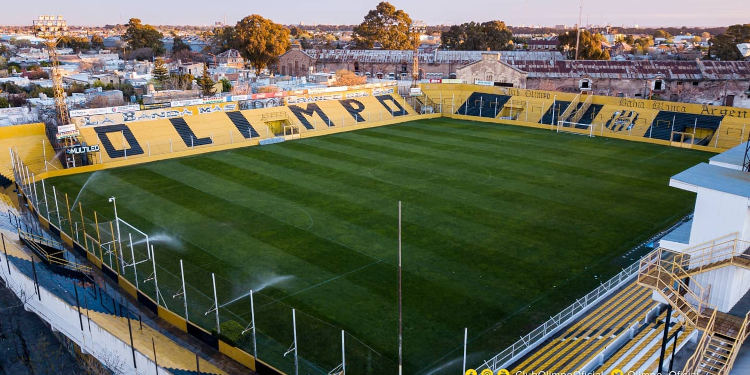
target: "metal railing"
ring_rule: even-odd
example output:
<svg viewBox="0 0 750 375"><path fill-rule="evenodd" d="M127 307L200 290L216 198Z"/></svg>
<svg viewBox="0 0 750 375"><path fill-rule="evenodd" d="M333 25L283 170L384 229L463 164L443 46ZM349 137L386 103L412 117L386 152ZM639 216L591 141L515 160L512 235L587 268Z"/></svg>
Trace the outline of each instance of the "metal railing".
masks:
<svg viewBox="0 0 750 375"><path fill-rule="evenodd" d="M742 326L732 346L732 350L726 365L727 373L732 369L740 351L741 346L747 338L750 333L749 324L750 326L750 310L745 316Z"/></svg>
<svg viewBox="0 0 750 375"><path fill-rule="evenodd" d="M709 343L711 340L711 336L710 332L712 331L715 324L716 316L716 310L714 310L707 324L706 329L698 344L695 351L688 360L685 365L683 373L690 374L694 374L707 348Z"/></svg>
<svg viewBox="0 0 750 375"><path fill-rule="evenodd" d="M690 274L679 263L675 257L664 257L665 250L660 248L641 259L638 276L638 283L656 290L671 304L681 312L694 326L698 326L699 319L705 315L704 311L716 309L707 302L711 291L692 280L690 287L682 279Z"/></svg>
<svg viewBox="0 0 750 375"><path fill-rule="evenodd" d="M571 320L576 318L602 299L621 287L626 282L637 276L640 264L640 261L636 261L613 277L583 297L577 300L572 304L539 326L493 357L485 361L476 370L489 369L494 372L506 366L535 347L537 344L567 325Z"/></svg>

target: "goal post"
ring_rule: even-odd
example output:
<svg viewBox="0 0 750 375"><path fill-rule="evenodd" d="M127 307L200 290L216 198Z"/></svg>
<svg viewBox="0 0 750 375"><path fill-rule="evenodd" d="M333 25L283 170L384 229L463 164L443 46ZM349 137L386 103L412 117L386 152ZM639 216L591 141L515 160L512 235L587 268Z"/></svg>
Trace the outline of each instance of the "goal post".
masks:
<svg viewBox="0 0 750 375"><path fill-rule="evenodd" d="M562 132L582 135L586 135L590 137L594 137L594 132L595 124L589 124L581 123L566 121L558 121L557 126L557 134Z"/></svg>

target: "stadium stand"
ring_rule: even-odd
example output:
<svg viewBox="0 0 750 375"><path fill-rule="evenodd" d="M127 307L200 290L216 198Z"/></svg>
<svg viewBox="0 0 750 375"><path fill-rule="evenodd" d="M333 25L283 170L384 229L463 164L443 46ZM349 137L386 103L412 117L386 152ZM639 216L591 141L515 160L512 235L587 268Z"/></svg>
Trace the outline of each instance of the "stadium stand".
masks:
<svg viewBox="0 0 750 375"><path fill-rule="evenodd" d="M497 118L498 122L509 120L519 121L519 124L556 125L561 119L565 127L575 126L580 129L588 129L588 125L593 125L593 134L632 139L647 138L662 142L653 142L682 147L704 146L718 151L732 148L745 140L750 132L747 122L750 115L747 110L740 108L592 95L476 85L451 83L447 84L422 84L422 90L427 97L422 102L429 103L431 108L449 116L469 116L487 118ZM503 98L505 105L495 111L492 98Z"/></svg>
<svg viewBox="0 0 750 375"><path fill-rule="evenodd" d="M123 124L80 127L81 137L87 144L99 144L104 151L100 153L99 163L106 163L114 160L155 155L183 151L205 146L232 144L242 142L254 142L278 136L290 135L364 123L386 120L396 117L416 114L413 108L402 98L396 94L370 95L358 90L355 96L347 97L347 92L340 95L344 99L334 100L307 101L316 99L312 96L301 96L295 103L285 106L226 112L217 112L158 120L136 121Z"/></svg>
<svg viewBox="0 0 750 375"><path fill-rule="evenodd" d="M68 273L60 272L54 267L42 265L34 255L36 265L32 267L31 254L25 252L21 243L15 239L15 233L4 231L9 262L28 278L36 278L40 286L73 307L80 306L81 315L84 317L81 324L85 325L89 319L124 342L130 343L130 333L132 333L132 346L140 353L154 361L155 350L158 354L157 362L159 366L168 370L172 373L195 374L196 360L200 361L201 374L225 375L225 372L203 358L197 358L195 353L181 345L168 335L152 327L155 323L132 311L125 301L120 296L111 294L111 288L102 288L90 280L72 277ZM128 318L131 322L129 329Z"/></svg>
<svg viewBox="0 0 750 375"><path fill-rule="evenodd" d="M556 125L559 120L560 114L568 108L571 103L570 101L555 101L549 107L542 117L539 121L540 124L545 124Z"/></svg>
<svg viewBox="0 0 750 375"><path fill-rule="evenodd" d="M464 103L457 111L456 113L464 115L485 117L492 118L498 117L506 103L511 99L512 96L477 93L476 92L471 94L469 98Z"/></svg>
<svg viewBox="0 0 750 375"><path fill-rule="evenodd" d="M594 310L587 314L561 334L530 354L512 369L511 373L529 373L542 371L555 372L570 372L580 368L597 357L620 336L628 333L629 328L635 324L642 324L646 319L648 315L658 304L651 300L649 290L634 283L630 283L622 290L604 302Z"/></svg>
<svg viewBox="0 0 750 375"><path fill-rule="evenodd" d="M38 173L45 170L45 155L49 164L47 167L53 169L62 169L60 161L55 157L55 153L47 137L44 124L37 123L32 124L0 127L0 174L5 179L13 181L12 165L10 159L9 148L13 148L26 164L33 173ZM5 185L0 182L0 186Z"/></svg>

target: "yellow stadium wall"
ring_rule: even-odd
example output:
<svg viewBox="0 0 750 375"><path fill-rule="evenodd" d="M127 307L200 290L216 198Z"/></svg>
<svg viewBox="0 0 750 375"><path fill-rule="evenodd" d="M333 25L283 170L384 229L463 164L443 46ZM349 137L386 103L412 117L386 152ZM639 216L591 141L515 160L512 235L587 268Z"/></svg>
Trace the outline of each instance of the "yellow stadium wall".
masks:
<svg viewBox="0 0 750 375"><path fill-rule="evenodd" d="M60 162L54 158L55 153L51 145L47 139L45 125L41 123L36 123L32 124L28 124L0 127L0 174L13 181L12 164L10 158L9 148L13 148L34 174L45 169L45 155L52 168L61 168Z"/></svg>
<svg viewBox="0 0 750 375"><path fill-rule="evenodd" d="M596 117L592 121L598 130L596 134L602 136L686 147L721 152L745 141L750 130L750 109L652 100L611 97L607 96L593 96L590 104L601 106ZM477 93L511 96L503 111L499 111L498 118L472 116L461 116L471 120L496 122L505 124L522 125L538 124L553 104L562 101L569 102L574 100L579 94L546 91L464 84L423 84L422 89L432 104L443 104L437 110L450 117L458 118L461 114L457 113L471 95ZM695 129L695 138L712 135L706 146L674 144L667 139L650 139L650 127L661 111L665 111L693 115L714 116L722 118L716 130ZM638 115L632 125L624 129L614 130L607 128L607 123L617 119L626 114ZM499 119L510 112L508 107L513 107L518 115L517 120ZM588 96L581 94L579 101L584 102ZM671 121L666 121L664 125L668 127Z"/></svg>

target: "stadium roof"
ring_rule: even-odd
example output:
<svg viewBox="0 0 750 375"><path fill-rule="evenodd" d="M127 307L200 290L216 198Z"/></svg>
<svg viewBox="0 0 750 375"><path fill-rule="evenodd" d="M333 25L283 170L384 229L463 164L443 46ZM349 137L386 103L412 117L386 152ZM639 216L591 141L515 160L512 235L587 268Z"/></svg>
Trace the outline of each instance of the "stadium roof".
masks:
<svg viewBox="0 0 750 375"><path fill-rule="evenodd" d="M361 63L411 63L414 51L402 50L327 50L305 49L304 53L322 62L340 62L357 61ZM461 64L471 63L482 59L482 54L489 51L455 51L438 50L431 52L419 52L419 63L436 64L448 63ZM544 61L548 63L552 61L565 60L564 56L559 51L492 51L499 53L502 60L507 61L523 60Z"/></svg>
<svg viewBox="0 0 750 375"><path fill-rule="evenodd" d="M750 173L709 164L705 163L701 163L672 177L670 184L675 181L685 184L694 186L718 191L747 198L750 198Z"/></svg>
<svg viewBox="0 0 750 375"><path fill-rule="evenodd" d="M744 156L746 148L747 142L745 142L731 149L720 154L714 156L710 158L710 164L715 165L719 164L727 168L731 168L741 170L744 162Z"/></svg>
<svg viewBox="0 0 750 375"><path fill-rule="evenodd" d="M517 59L506 61L517 68L529 73L529 77L557 77L562 78L571 77L578 78L582 77L624 79L645 79L662 78L672 80L743 80L750 79L750 62L738 61L662 61L646 60L624 61L574 60L557 60L553 61L543 60Z"/></svg>

